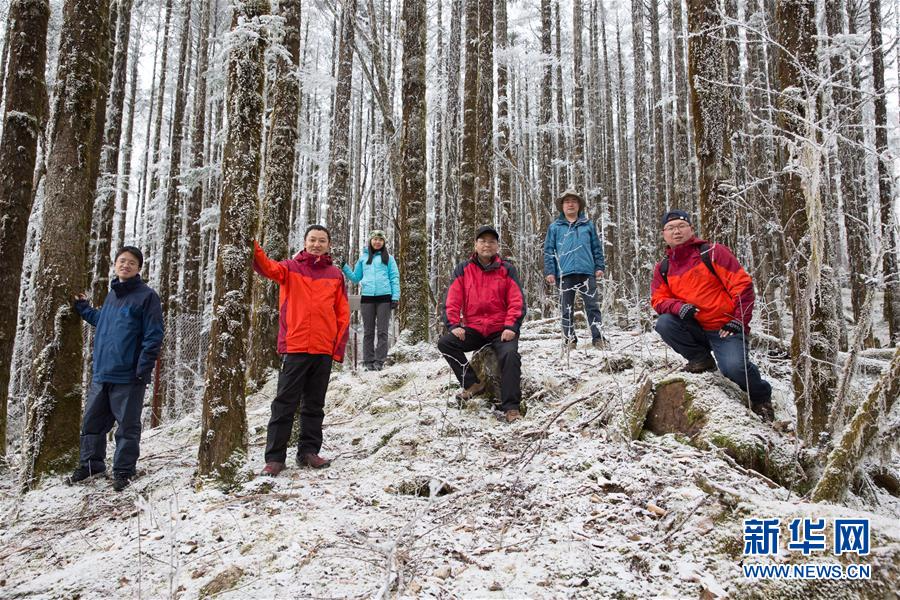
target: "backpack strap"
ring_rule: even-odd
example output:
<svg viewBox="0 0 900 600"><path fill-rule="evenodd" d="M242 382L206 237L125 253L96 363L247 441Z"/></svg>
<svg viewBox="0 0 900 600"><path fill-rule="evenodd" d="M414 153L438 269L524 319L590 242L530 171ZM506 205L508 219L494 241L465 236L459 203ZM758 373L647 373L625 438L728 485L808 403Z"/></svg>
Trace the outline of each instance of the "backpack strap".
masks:
<svg viewBox="0 0 900 600"><path fill-rule="evenodd" d="M701 261L704 263L707 268L727 291L727 288L715 270L709 253L710 247L708 243L701 244L699 249ZM660 264L660 273L667 286L668 282L667 276L669 267L669 260L668 256L663 258Z"/></svg>

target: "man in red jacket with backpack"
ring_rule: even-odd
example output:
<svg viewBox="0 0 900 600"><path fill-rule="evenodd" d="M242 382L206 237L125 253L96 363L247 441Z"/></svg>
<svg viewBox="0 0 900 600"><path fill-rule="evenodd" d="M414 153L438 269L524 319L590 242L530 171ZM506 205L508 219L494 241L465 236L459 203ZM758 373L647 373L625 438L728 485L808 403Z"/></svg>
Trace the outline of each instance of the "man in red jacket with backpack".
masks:
<svg viewBox="0 0 900 600"><path fill-rule="evenodd" d="M682 210L671 210L664 214L662 221L664 239L667 244L666 257L656 265L651 286L651 304L659 316L655 329L667 344L689 361L684 371L696 373L718 369L750 395L752 410L768 421L774 420L774 412L771 400L771 385L762 379L757 366L749 361L746 342L755 299L752 280L729 249L722 244L710 243L695 237L688 214Z"/></svg>
<svg viewBox="0 0 900 600"><path fill-rule="evenodd" d="M458 397L462 399L470 398L484 389L484 384L477 379L465 356L466 351L478 350L489 344L495 351L501 372L501 409L507 422L513 422L522 417L519 410L521 398L520 378L521 360L518 351L518 333L526 312L524 297L515 266L499 257L499 235L492 226L482 226L476 233L475 252L470 259L456 266L444 303L444 320L449 332L438 340L438 346L463 388Z"/></svg>

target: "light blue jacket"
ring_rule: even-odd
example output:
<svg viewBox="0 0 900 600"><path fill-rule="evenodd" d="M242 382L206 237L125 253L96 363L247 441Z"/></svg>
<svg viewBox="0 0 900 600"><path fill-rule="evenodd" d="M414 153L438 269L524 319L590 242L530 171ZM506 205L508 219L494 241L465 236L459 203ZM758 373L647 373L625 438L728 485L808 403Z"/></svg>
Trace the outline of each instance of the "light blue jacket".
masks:
<svg viewBox="0 0 900 600"><path fill-rule="evenodd" d="M591 275L598 271L605 271L605 260L602 245L593 222L580 212L577 220L571 224L561 212L558 219L549 226L544 245L544 274L557 276L575 274Z"/></svg>
<svg viewBox="0 0 900 600"><path fill-rule="evenodd" d="M341 268L349 280L354 283L361 283L361 295L366 296L379 296L390 295L392 301L399 301L400 295L400 276L398 267L393 256L389 256L388 265L384 264L381 256L375 256L368 264L369 248L365 247L353 270L346 264Z"/></svg>

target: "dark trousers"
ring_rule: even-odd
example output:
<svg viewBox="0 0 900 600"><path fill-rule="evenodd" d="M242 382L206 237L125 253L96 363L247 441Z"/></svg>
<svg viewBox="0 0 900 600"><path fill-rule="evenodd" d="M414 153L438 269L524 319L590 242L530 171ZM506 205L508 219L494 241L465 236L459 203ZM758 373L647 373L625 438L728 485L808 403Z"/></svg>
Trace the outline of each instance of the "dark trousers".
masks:
<svg viewBox="0 0 900 600"><path fill-rule="evenodd" d="M705 331L695 319L682 319L675 315L666 313L660 316L656 323L656 330L667 344L689 361L705 359L712 350L719 369L726 377L736 383L747 393L749 384L749 395L752 403L771 401L771 385L762 379L757 366L750 361L746 349L744 334L735 334L724 338L720 337L718 330Z"/></svg>
<svg viewBox="0 0 900 600"><path fill-rule="evenodd" d="M465 356L465 352L479 350L483 347L490 345L496 354L501 373L500 392L501 410L519 409L521 398L520 376L521 372L521 360L518 350L518 337L507 342L500 341L501 331L486 337L473 329L465 328L466 334L464 340L460 340L450 332L438 340L438 348L444 356L461 385L466 389L477 383L478 379Z"/></svg>
<svg viewBox="0 0 900 600"><path fill-rule="evenodd" d="M389 302L361 303L360 308L364 325L363 348L363 365L381 367L386 360L388 349L388 335L391 313L391 303ZM377 331L377 346L376 342L376 329Z"/></svg>
<svg viewBox="0 0 900 600"><path fill-rule="evenodd" d="M601 338L601 313L596 279L594 275L573 274L562 276L561 281L561 299L562 327L565 339L570 340L576 339L574 313L576 294L580 296L584 305L587 319L592 339Z"/></svg>
<svg viewBox="0 0 900 600"><path fill-rule="evenodd" d="M125 384L92 382L89 391L83 417L80 438L80 465L89 469L93 473L105 472L106 438L114 425L118 424L115 435L116 446L113 461L113 472L131 476L135 474L138 457L141 431L141 417L146 386L139 382Z"/></svg>
<svg viewBox="0 0 900 600"><path fill-rule="evenodd" d="M322 425L324 418L324 406L333 358L329 355L295 353L284 355L279 376L277 394L271 405L271 417L268 425L265 458L266 462L286 462L286 452L292 429L295 413L299 404L300 412L300 437L298 447L298 455L307 454L318 454L322 444Z"/></svg>

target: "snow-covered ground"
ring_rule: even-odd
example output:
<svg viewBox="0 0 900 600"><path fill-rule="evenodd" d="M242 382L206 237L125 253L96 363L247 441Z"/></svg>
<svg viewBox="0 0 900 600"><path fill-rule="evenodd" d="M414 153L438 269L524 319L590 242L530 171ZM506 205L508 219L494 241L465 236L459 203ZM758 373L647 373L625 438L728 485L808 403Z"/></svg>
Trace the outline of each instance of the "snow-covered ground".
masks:
<svg viewBox="0 0 900 600"><path fill-rule="evenodd" d="M629 442L616 432L616 418L646 373L656 380L680 367L682 360L664 349L655 335L611 331L612 353L582 347L561 358L553 322L527 326L521 345L527 416L512 426L500 421L484 401L461 409L447 404L457 389L449 369L434 348L400 349L416 358L375 373L335 372L328 394L324 455L335 459L324 472L291 467L276 479L256 478L230 492L194 482L200 424L196 415L144 433L139 477L128 491L116 494L105 480L69 488L56 476L25 496L17 496L11 476L0 487L0 598L110 597L349 598L391 597L480 598L896 598L900 563L900 503L889 497L872 510L808 504L795 494L734 466L719 452L697 450L670 435ZM767 562L863 563L872 565L872 580L864 584L845 582L762 582L742 576L743 519L781 517L784 537L790 517L871 518L872 553L863 558L782 551ZM275 385L274 377L248 403L250 462L256 472L262 467L265 429ZM780 417L787 418L791 411L788 366L767 362ZM719 375L700 375L710 394L747 410L720 388L725 384ZM629 367L609 357L630 357Z"/></svg>

